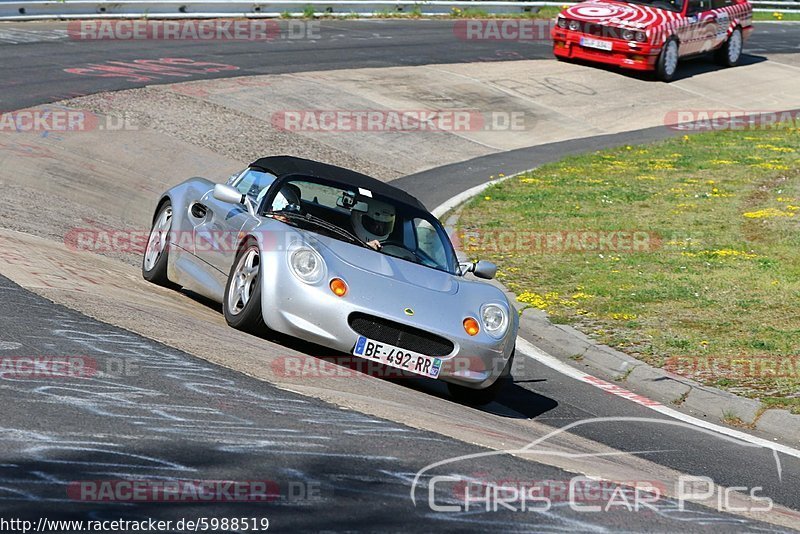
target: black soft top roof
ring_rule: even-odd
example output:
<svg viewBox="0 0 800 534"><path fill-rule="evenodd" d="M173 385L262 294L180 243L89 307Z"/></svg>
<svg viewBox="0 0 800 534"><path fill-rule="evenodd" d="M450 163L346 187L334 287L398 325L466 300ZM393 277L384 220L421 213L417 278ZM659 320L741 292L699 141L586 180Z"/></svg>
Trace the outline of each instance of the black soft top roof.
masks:
<svg viewBox="0 0 800 534"><path fill-rule="evenodd" d="M340 182L353 187L367 189L378 195L388 197L422 210L427 211L423 204L413 196L395 187L363 174L351 170L320 162L291 156L270 156L261 158L252 163L250 167L270 172L278 177L289 174L298 174Z"/></svg>

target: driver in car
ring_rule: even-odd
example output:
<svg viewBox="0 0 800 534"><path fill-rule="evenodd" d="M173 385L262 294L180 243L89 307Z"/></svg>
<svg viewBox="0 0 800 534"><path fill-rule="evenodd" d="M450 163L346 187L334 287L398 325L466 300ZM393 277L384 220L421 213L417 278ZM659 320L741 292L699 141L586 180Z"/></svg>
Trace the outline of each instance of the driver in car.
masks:
<svg viewBox="0 0 800 534"><path fill-rule="evenodd" d="M299 187L291 183L283 185L273 200L271 210L276 212L284 210L300 212L300 205L301 193ZM264 192L265 194L268 188L264 188Z"/></svg>
<svg viewBox="0 0 800 534"><path fill-rule="evenodd" d="M355 210L351 210L351 221L355 234L375 250L380 250L382 246L382 242L387 240L394 228L395 220L395 210L393 206L375 199L369 198L359 199L368 205L368 209L364 212Z"/></svg>

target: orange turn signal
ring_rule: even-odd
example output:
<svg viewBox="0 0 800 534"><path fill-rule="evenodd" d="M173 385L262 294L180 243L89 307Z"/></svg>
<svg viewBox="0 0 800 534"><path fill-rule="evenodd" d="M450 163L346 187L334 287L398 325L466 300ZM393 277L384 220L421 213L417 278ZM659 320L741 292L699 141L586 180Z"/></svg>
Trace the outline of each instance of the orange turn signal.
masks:
<svg viewBox="0 0 800 534"><path fill-rule="evenodd" d="M338 278L333 278L330 282L330 289L336 296L341 297L345 296L348 290L347 284L342 279Z"/></svg>
<svg viewBox="0 0 800 534"><path fill-rule="evenodd" d="M463 320L463 326L467 334L471 336L474 336L478 334L480 330L479 325L476 319L469 317Z"/></svg>

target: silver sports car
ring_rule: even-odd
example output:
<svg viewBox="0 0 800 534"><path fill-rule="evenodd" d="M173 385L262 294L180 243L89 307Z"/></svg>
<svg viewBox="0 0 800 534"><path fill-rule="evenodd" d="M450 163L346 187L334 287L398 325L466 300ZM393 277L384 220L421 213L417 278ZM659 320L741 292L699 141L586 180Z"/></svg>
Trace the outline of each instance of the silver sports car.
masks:
<svg viewBox="0 0 800 534"><path fill-rule="evenodd" d="M357 172L309 160L285 156L263 157L221 185L196 176L166 191L157 204L142 266L143 278L160 285L181 286L221 303L227 323L234 328L252 331L267 328L410 373L447 382L451 394L462 402L482 404L490 401L509 379L518 326L518 314L502 291L492 285L465 276L469 273L487 279L494 277L496 266L486 261L460 264L444 227L416 198L401 190Z"/></svg>

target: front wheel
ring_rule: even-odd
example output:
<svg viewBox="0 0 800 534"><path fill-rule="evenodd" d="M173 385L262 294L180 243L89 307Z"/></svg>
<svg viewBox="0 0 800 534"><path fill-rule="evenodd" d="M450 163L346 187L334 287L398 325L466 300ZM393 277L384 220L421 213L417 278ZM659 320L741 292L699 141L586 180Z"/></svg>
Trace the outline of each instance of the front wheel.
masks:
<svg viewBox="0 0 800 534"><path fill-rule="evenodd" d="M513 382L511 375L511 370L515 354L515 349L500 374L500 375L492 385L483 389L475 389L451 383L447 384L449 393L453 399L460 403L473 406L483 406L495 400L500 393L502 391Z"/></svg>
<svg viewBox="0 0 800 534"><path fill-rule="evenodd" d="M248 332L255 333L262 329L264 325L261 306L261 260L259 247L255 241L251 239L243 244L239 251L233 264L227 281L223 303L223 310L226 321L231 327Z"/></svg>
<svg viewBox="0 0 800 534"><path fill-rule="evenodd" d="M715 59L718 64L727 67L732 67L737 65L741 59L743 44L743 38L741 29L737 27L731 34L721 47L715 52Z"/></svg>
<svg viewBox="0 0 800 534"><path fill-rule="evenodd" d="M171 284L167 276L167 268L169 249L169 236L171 228L173 212L171 203L168 199L161 206L154 220L145 250L142 262L142 275L145 280L158 285L169 287Z"/></svg>
<svg viewBox="0 0 800 534"><path fill-rule="evenodd" d="M679 45L677 39L670 37L665 43L656 63L656 74L658 79L665 82L669 82L673 80L677 71L679 56Z"/></svg>

